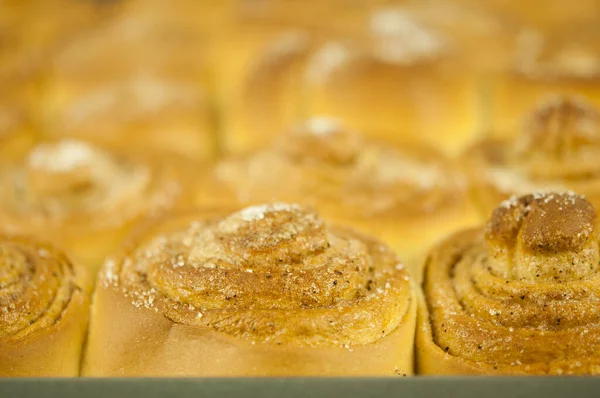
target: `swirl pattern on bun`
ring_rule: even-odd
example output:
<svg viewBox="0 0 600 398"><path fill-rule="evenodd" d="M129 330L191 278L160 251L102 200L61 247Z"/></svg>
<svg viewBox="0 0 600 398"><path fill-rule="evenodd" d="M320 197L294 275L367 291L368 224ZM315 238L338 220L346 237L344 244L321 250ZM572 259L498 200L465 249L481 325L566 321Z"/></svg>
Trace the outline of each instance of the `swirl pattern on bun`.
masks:
<svg viewBox="0 0 600 398"><path fill-rule="evenodd" d="M409 336L415 302L407 272L390 249L373 239L344 228L329 227L314 211L296 204L276 203L249 207L237 212L186 213L158 220L147 225L119 252L108 260L101 277L94 318L99 322L92 326L88 367L90 374L106 372L124 356L123 352L116 353L115 362L109 366L97 357L115 339L124 339L122 332L109 330L109 298L119 307L110 322L119 322L118 313L133 312L145 319L159 318L173 330L185 330L190 350L211 350L210 343L227 352L238 350L245 355L256 356L258 362L249 367L246 357L223 359L223 366L229 361L238 365L224 370L214 358L206 358L197 363L180 362L182 374L312 374L317 367L328 373L344 375L356 372L393 374L396 368L408 369L412 355L395 356L411 344L400 336ZM352 357L355 351L378 351L377 345L388 341L398 344L389 355L371 358L376 370L359 370ZM156 357L161 370L142 363L136 365L137 369L125 369L133 374L175 373L168 363L169 351ZM156 341L163 339L175 345L156 327L152 330L139 330L142 339ZM307 360L306 364L288 364L290 351ZM347 355L351 363L335 370L329 366ZM286 362L285 369L273 369L278 360ZM268 352L276 359L267 362ZM321 352L322 360L313 356ZM157 349L149 343L148 349Z"/></svg>
<svg viewBox="0 0 600 398"><path fill-rule="evenodd" d="M593 374L600 372L597 319L598 264L600 260L596 209L586 200L575 194L551 194L524 195L502 203L494 212L484 229L468 230L455 234L432 251L427 265L424 287L425 302L420 315L417 348L421 373Z"/></svg>

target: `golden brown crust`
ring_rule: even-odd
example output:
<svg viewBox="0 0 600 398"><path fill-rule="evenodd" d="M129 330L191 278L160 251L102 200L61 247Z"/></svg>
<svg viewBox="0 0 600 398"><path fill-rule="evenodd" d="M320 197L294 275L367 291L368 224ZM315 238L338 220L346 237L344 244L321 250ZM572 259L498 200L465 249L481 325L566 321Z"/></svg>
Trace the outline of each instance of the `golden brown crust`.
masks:
<svg viewBox="0 0 600 398"><path fill-rule="evenodd" d="M2 230L8 233L33 235L51 239L61 246L71 248L73 256L80 258L90 267L97 267L105 253L107 243L117 239L123 229L139 218L172 207L185 200L186 196L182 184L186 177L186 163L172 160L165 166L162 162L165 158L152 158L145 154L138 154L135 149L128 147L126 151L113 147L100 146L88 141L61 140L39 143L17 161L6 167L0 175L0 211L3 221Z"/></svg>
<svg viewBox="0 0 600 398"><path fill-rule="evenodd" d="M364 138L359 134L349 130L336 119L316 117L296 127L276 141L272 146L244 157L231 158L220 161L207 179L208 187L218 185L227 187L231 200L244 203L270 200L299 201L317 208L325 214L353 215L366 218L420 217L436 210L464 204L465 181L459 169L436 151L426 146L407 142L402 147ZM211 198L211 187L200 192L202 204L215 203L216 198Z"/></svg>
<svg viewBox="0 0 600 398"><path fill-rule="evenodd" d="M203 205L218 205L226 202L235 205L277 200L296 202L314 207L327 219L374 235L388 243L410 264L414 258L416 277L422 264L419 258L423 248L452 230L475 223L477 218L468 200L466 186L462 171L452 162L428 146L406 142L402 145L394 145L370 139L350 130L334 118L315 117L296 126L268 147L245 156L226 158L199 178L198 204Z"/></svg>
<svg viewBox="0 0 600 398"><path fill-rule="evenodd" d="M527 196L505 202L494 213L485 230L477 229L456 233L430 253L424 286L425 299L420 314L417 342L418 368L422 373L552 374L596 374L600 371L595 322L597 311L595 300L598 282L598 229L595 210L585 199L573 194L542 194Z"/></svg>
<svg viewBox="0 0 600 398"><path fill-rule="evenodd" d="M242 346L257 346L257 351L289 349L310 355L311 350L340 351L371 345L410 325L414 318L414 298L407 272L391 251L379 242L345 229L329 228L314 212L300 206L277 203L272 205L254 206L226 216L224 212L192 213L165 218L143 228L143 233L107 262L99 282L100 295L117 295L126 298L128 302L119 304L133 309L144 319L150 312L164 316L168 324L188 327L198 337L189 339L192 345L211 336L221 336ZM117 366L124 353L117 351L114 363L105 368L94 365L95 355L112 344L104 322L93 325L87 361L90 374L102 374ZM193 370L197 365L181 364L184 373L209 374L209 369ZM145 340L162 339L160 330L147 330ZM263 374L264 369L244 370L237 375ZM170 367L159 359L158 368L164 366L165 375L171 373ZM410 356L396 359L403 370ZM145 364L139 372L144 375L151 371ZM293 374L293 368L279 370L285 374ZM399 346L407 348L411 343L398 341ZM393 375L394 369L390 368L381 372ZM160 348L149 343L147 350Z"/></svg>
<svg viewBox="0 0 600 398"><path fill-rule="evenodd" d="M576 251L581 250L585 243L589 240L596 221L596 211L590 203L580 197L563 195L527 195L506 203L494 211L487 225L486 232L486 239L490 242L511 248L517 245L530 251L538 253L554 254L572 250Z"/></svg>
<svg viewBox="0 0 600 398"><path fill-rule="evenodd" d="M547 99L539 104L526 118L520 133L509 139L487 139L480 142L465 153L463 158L472 174L473 186L476 198L487 216L498 203L513 194L521 195L531 192L556 190L563 191L570 189L583 194L595 205L600 204L600 180L597 176L600 172L596 159L600 152L600 114L597 109L582 98L557 96Z"/></svg>
<svg viewBox="0 0 600 398"><path fill-rule="evenodd" d="M77 376L79 372L79 363L83 340L87 324L88 297L90 289L83 271L68 260L63 253L50 245L33 242L27 238L1 236L0 241L0 334L0 376Z"/></svg>
<svg viewBox="0 0 600 398"><path fill-rule="evenodd" d="M576 97L558 97L542 103L527 117L521 136L516 144L517 150L521 156L527 156L527 152L535 150L548 156L553 156L559 159L570 156L575 152L583 151L597 147L600 140L600 114L596 108L584 100Z"/></svg>
<svg viewBox="0 0 600 398"><path fill-rule="evenodd" d="M373 5L371 11L364 13L364 20L352 27L353 35L341 39L331 39L322 44L309 59L303 76L304 80L307 114L325 114L340 118L352 128L366 132L371 136L401 143L408 138L420 142L426 142L453 156L474 138L477 116L473 112L477 77L482 64L496 68L505 53L499 43L505 40L505 32L511 30L508 24L474 7L461 7L449 3L430 5L416 2L399 6ZM489 46L481 45L483 41L493 43Z"/></svg>

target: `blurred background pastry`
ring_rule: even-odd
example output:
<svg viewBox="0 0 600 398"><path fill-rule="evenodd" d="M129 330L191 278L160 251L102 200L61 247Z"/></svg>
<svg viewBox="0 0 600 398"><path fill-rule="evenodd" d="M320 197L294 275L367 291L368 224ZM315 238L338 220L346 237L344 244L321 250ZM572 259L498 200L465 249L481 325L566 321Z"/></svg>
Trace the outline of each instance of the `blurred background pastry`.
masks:
<svg viewBox="0 0 600 398"><path fill-rule="evenodd" d="M111 10L111 2L67 0L8 0L0 2L0 60L0 80L5 76L13 76L28 77L47 66L47 59L70 40L74 37L109 17Z"/></svg>
<svg viewBox="0 0 600 398"><path fill-rule="evenodd" d="M407 142L400 146L367 138L356 132L352 131L335 119L320 117L311 119L291 129L267 148L244 156L226 158L218 162L214 168L199 174L197 184L199 205L212 206L228 203L235 205L277 200L297 202L315 207L325 218L378 237L393 247L406 262L415 278L419 280L421 255L436 239L458 228L477 222L476 212L468 200L466 178L456 164L428 146Z"/></svg>
<svg viewBox="0 0 600 398"><path fill-rule="evenodd" d="M488 216L498 203L514 194L520 195L531 192L555 190L561 191L572 190L586 195L587 199L596 206L600 206L600 179L598 178L600 149L600 110L581 97L563 97L558 96L544 98L524 116L522 123L511 129L516 133L507 133L505 138L490 138L482 140L464 154L465 167L470 173L473 196L484 217Z"/></svg>
<svg viewBox="0 0 600 398"><path fill-rule="evenodd" d="M506 60L504 70L498 70L491 83L490 111L491 125L496 132L509 132L524 111L535 105L539 98L550 95L577 96L584 96L596 106L600 106L600 16L597 20L583 24L574 24L571 20L549 30L545 30L533 27L524 27L518 35L514 51Z"/></svg>
<svg viewBox="0 0 600 398"><path fill-rule="evenodd" d="M468 143L485 123L485 113L481 108L483 101L482 80L489 68L495 67L509 47L513 27L507 22L476 7L459 7L447 2L416 2L408 5L382 7L371 10L353 30L352 34L340 39L327 41L311 57L303 74L304 107L306 114L330 114L343 120L352 128L367 131L374 137L401 142L408 138L430 143L445 152L453 154Z"/></svg>
<svg viewBox="0 0 600 398"><path fill-rule="evenodd" d="M141 217L190 202L185 190L189 181L189 169L181 161L164 156L160 157L150 155L133 147L105 147L89 142L64 139L55 141L39 143L18 160L3 168L0 174L0 231L12 234L24 234L48 240L67 251L70 257L86 266L90 276L94 277L104 258L120 241L130 225Z"/></svg>
<svg viewBox="0 0 600 398"><path fill-rule="evenodd" d="M239 153L258 148L266 144L284 128L299 119L301 107L299 93L301 89L300 74L308 56L325 34L325 22L330 33L334 30L328 24L335 24L329 19L334 15L331 1L232 0L225 26L218 38L214 53L217 66L215 72L222 149L226 153ZM340 7L336 14L343 15L348 12Z"/></svg>
<svg viewBox="0 0 600 398"><path fill-rule="evenodd" d="M598 224L596 211L590 203L579 195L547 193L527 195L504 202L496 208L485 227L455 233L430 253L425 275L424 296L420 306L416 341L417 371L422 374L506 374L567 375L598 374L600 369L598 316L599 264Z"/></svg>
<svg viewBox="0 0 600 398"><path fill-rule="evenodd" d="M293 204L276 203L249 207L237 212L197 211L168 216L141 226L137 234L107 261L100 276L92 310L92 322L82 374L89 376L302 376L402 375L412 374L416 304L412 283L395 254L380 242L352 231L328 225L312 210Z"/></svg>
<svg viewBox="0 0 600 398"><path fill-rule="evenodd" d="M169 3L169 8L155 1L146 2L130 1L120 3L110 20L73 40L51 59L43 79L41 104L43 133L49 138L68 137L89 138L113 144L131 142L155 152L165 152L197 160L206 160L216 155L215 123L209 64L210 47L207 32L201 29L202 24L192 24L186 15L201 15L203 9L199 3L184 2L188 8Z"/></svg>
<svg viewBox="0 0 600 398"><path fill-rule="evenodd" d="M75 377L79 375L80 361L88 321L90 285L88 285L84 270L79 264L73 263L59 250L51 245L41 243L29 238L0 236L0 377L37 377L41 376L64 377Z"/></svg>

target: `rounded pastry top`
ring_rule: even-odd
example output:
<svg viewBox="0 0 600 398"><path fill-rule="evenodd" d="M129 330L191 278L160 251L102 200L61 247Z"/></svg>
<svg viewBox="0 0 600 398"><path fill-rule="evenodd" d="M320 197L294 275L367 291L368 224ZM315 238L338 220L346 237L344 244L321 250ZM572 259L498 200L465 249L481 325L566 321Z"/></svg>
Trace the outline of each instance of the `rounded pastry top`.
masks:
<svg viewBox="0 0 600 398"><path fill-rule="evenodd" d="M85 288L80 284L81 276L77 275L73 266L63 253L49 245L34 242L26 238L1 236L0 241L0 341L21 338L40 329L49 327L60 321L75 291L81 291Z"/></svg>
<svg viewBox="0 0 600 398"><path fill-rule="evenodd" d="M485 140L466 153L466 158L483 163L485 179L491 182L504 192L522 194L529 192L543 190L562 190L573 189L587 194L591 197L596 195L589 189L596 191L599 187L593 188L600 182L598 175L600 168L597 159L600 154L600 112L583 98L555 96L544 100L526 117L520 133L513 138L502 140Z"/></svg>
<svg viewBox="0 0 600 398"><path fill-rule="evenodd" d="M432 252L426 273L425 290L429 308L434 341L449 354L466 360L479 367L519 373L600 373L599 339L600 333L596 320L600 314L597 303L600 291L598 224L595 209L586 199L573 193L544 193L512 198L502 203L493 213L485 228L459 233L451 237Z"/></svg>
<svg viewBox="0 0 600 398"><path fill-rule="evenodd" d="M407 9L390 7L377 10L370 15L369 22L369 35L373 45L372 49L374 57L386 62L402 64L412 64L438 58L446 52L448 44L439 33L429 27Z"/></svg>
<svg viewBox="0 0 600 398"><path fill-rule="evenodd" d="M351 214L361 217L383 216L397 212L408 217L414 217L456 204L464 200L465 184L463 176L451 162L432 149L412 143L397 147L370 140L346 128L335 119L320 117L310 119L283 136L270 147L244 157L226 159L217 164L211 178L218 184L226 186L240 203L277 200L296 201L310 205L327 214Z"/></svg>
<svg viewBox="0 0 600 398"><path fill-rule="evenodd" d="M40 143L29 151L22 159L4 170L0 176L0 211L3 221L3 228L11 233L22 233L53 228L80 232L83 227L89 231L120 226L143 214L170 206L180 195L180 177L172 166L164 167L147 157L137 156L131 148L126 152L81 141L64 139L57 141Z"/></svg>
<svg viewBox="0 0 600 398"><path fill-rule="evenodd" d="M502 277L533 281L547 280L552 281L583 277L596 271L598 267L598 247L596 226L597 222L595 209L588 201L572 193L560 194L528 195L506 201L494 211L486 227L485 237L491 254L490 266ZM567 268L564 263L570 263Z"/></svg>
<svg viewBox="0 0 600 398"><path fill-rule="evenodd" d="M354 30L358 30L354 37L343 40L331 40L315 52L308 65L307 80L321 85L330 77L343 70L356 79L356 72L365 74L367 78L373 78L372 73L391 73L386 67L398 68L427 67L431 66L447 71L453 68L464 71L465 67L476 65L497 67L497 63L503 62L514 39L514 23L475 5L438 4L426 4L426 1L398 6L388 6L378 7L366 14L363 24L355 24Z"/></svg>
<svg viewBox="0 0 600 398"><path fill-rule="evenodd" d="M370 343L392 332L402 321L412 299L411 286L408 275L391 250L379 242L350 231L327 226L313 210L295 204L276 203L249 207L234 213L217 212L180 214L159 220L147 227L119 253L107 261L101 277L105 287L120 288L136 307L151 309L178 323L206 328L253 341L307 345L338 345Z"/></svg>

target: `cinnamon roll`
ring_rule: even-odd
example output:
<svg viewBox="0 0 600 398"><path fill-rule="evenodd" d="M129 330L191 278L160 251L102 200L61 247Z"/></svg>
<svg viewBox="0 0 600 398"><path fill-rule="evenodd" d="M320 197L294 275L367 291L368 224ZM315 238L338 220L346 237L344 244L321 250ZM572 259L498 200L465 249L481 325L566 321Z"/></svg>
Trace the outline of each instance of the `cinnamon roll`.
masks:
<svg viewBox="0 0 600 398"><path fill-rule="evenodd" d="M276 203L251 207L232 213L214 210L183 213L157 219L144 226L122 249L108 259L100 275L92 309L92 323L83 370L86 376L290 376L311 375L330 376L411 374L416 304L408 274L391 250L376 240L346 229L329 226L312 210L296 205Z"/></svg>
<svg viewBox="0 0 600 398"><path fill-rule="evenodd" d="M309 60L326 40L348 35L363 20L363 15L375 2L356 2L344 0L315 1L311 0L233 0L228 22L222 34L216 53L217 65L216 82L223 132L222 145L226 153L246 152L263 147L288 126L307 116L312 111L307 107L304 89L305 82L303 77Z"/></svg>
<svg viewBox="0 0 600 398"><path fill-rule="evenodd" d="M583 98L573 97L551 97L543 101L526 117L519 134L512 134L513 138L488 138L475 145L464 154L464 160L471 173L474 198L483 214L488 215L498 203L514 194L521 194L540 191L561 191L572 190L586 195L587 199L596 206L600 206L600 167L597 160L600 153L600 112Z"/></svg>
<svg viewBox="0 0 600 398"><path fill-rule="evenodd" d="M61 251L50 245L36 242L28 238L0 236L0 377L78 376L83 342L87 327L89 299L89 286L86 285L83 270L69 260Z"/></svg>
<svg viewBox="0 0 600 398"><path fill-rule="evenodd" d="M138 154L133 147L119 149L100 146L90 142L66 140L44 142L37 145L18 161L3 169L0 175L0 217L3 223L0 227L5 233L37 236L51 241L68 252L69 256L88 267L89 275L94 275L106 254L117 244L128 227L139 218L186 202L188 196L182 190L187 171L182 163L166 158L151 158L145 154Z"/></svg>
<svg viewBox="0 0 600 398"><path fill-rule="evenodd" d="M297 202L314 207L327 219L343 225L347 225L378 237L394 248L405 261L416 280L420 279L421 256L432 242L454 230L478 222L477 213L469 203L465 176L455 164L427 146L410 143L399 146L368 139L348 129L335 119L318 117L297 126L274 142L270 147L248 155L224 159L198 177L198 201L200 205L217 206L224 203L235 205L279 200Z"/></svg>
<svg viewBox="0 0 600 398"><path fill-rule="evenodd" d="M567 23L550 31L531 28L522 30L518 36L513 54L506 58L510 61L498 70L492 81L490 104L491 125L497 133L510 133L511 129L518 120L523 111L532 107L542 97L552 95L571 95L586 96L595 106L600 106L600 32L598 21L588 24L579 24Z"/></svg>
<svg viewBox="0 0 600 398"><path fill-rule="evenodd" d="M432 251L427 262L423 299L420 305L416 343L417 349L417 372L425 374L600 374L600 353L598 320L598 271L600 262L597 213L593 206L581 196L572 193L562 194L549 193L514 197L498 206L485 227L459 232L451 236Z"/></svg>

